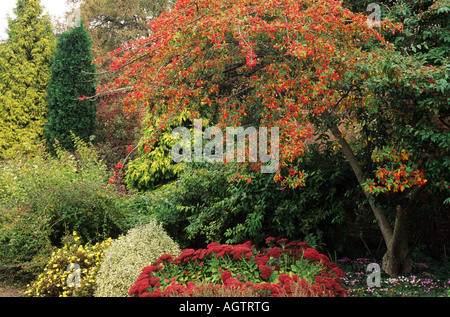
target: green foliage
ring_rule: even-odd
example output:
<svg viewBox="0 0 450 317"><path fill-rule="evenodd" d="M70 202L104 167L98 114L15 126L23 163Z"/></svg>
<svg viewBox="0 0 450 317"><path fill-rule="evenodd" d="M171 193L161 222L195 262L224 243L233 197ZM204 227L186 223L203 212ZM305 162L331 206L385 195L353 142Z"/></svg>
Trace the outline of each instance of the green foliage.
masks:
<svg viewBox="0 0 450 317"><path fill-rule="evenodd" d="M9 19L8 40L0 45L0 159L9 158L21 153L33 151L34 147L42 142L47 112L46 106L47 96L46 90L50 80L50 69L56 44L49 15L42 15L43 10L38 0L19 0L15 9L16 19Z"/></svg>
<svg viewBox="0 0 450 317"><path fill-rule="evenodd" d="M388 41L395 44L397 52L384 52L385 56L377 59L372 57L366 64L360 66L361 70L369 75L363 90L367 89L373 93L372 101L367 102L367 107L356 112L366 140L370 139L365 150L369 170L375 170L377 164L370 166L370 155L378 148L393 148L399 152L405 151L409 154L406 165L410 169L423 171L427 184L427 190L434 194L441 192L449 192L450 142L448 137L450 110L450 103L448 97L450 90L449 80L450 34L448 26L449 1L413 0L415 1L380 1L381 22L389 19L403 24L403 31L393 34L382 28L379 30ZM371 1L344 1L347 5L357 12L363 12ZM375 54L377 49L371 48ZM393 161L388 160L388 165Z"/></svg>
<svg viewBox="0 0 450 317"><path fill-rule="evenodd" d="M449 79L448 67L431 67L418 60L398 54L393 54L387 59L378 62L385 70L388 76L373 76L366 81L366 87L375 93L371 103L367 105L367 110L366 114L359 113L358 115L366 117L365 122L375 122L376 129L365 129L366 138L371 139L372 152L365 152L373 155L377 149L385 148L393 149L398 153L404 152L404 170L408 169L423 172L422 178L426 180L426 190L434 194L441 192L447 192L450 188L449 180L450 152L450 145L448 135L449 103L448 97L450 86L446 84ZM395 163L386 156L384 160L380 159L380 164L374 162L372 169L383 167L391 170ZM388 99L393 101L389 107L385 107ZM378 135L377 130L390 131ZM380 113L384 115L385 119L379 119ZM367 162L371 159L367 157Z"/></svg>
<svg viewBox="0 0 450 317"><path fill-rule="evenodd" d="M416 58L425 60L428 63L434 65L441 65L448 64L450 51L450 34L448 28L448 15L450 12L450 0L410 0L392 1L388 0L386 1L377 1L381 11L381 23L387 19L403 23L403 31L400 33L393 34L385 30L380 30L385 38L394 44L402 53L415 56ZM373 1L369 0L347 0L342 2L355 12L370 14L370 12L366 11L367 7Z"/></svg>
<svg viewBox="0 0 450 317"><path fill-rule="evenodd" d="M398 8L405 8L407 14L402 13L400 17L404 19L404 34L399 36L395 39L396 45L402 47L412 55L413 54L418 58L423 60L433 65L444 65L450 63L450 32L448 29L448 16L450 12L450 0L444 0L435 1L425 0L416 0L411 2L400 3L396 5L394 12L398 12Z"/></svg>
<svg viewBox="0 0 450 317"><path fill-rule="evenodd" d="M96 282L97 286L95 296L100 297L127 297L129 290L139 275L140 269L155 262L161 256L165 254L170 254L177 257L181 252L177 244L167 235L162 226L153 221L147 224L138 226L132 229L125 235L121 236L117 239L113 240L105 255L100 265L99 271L96 277Z"/></svg>
<svg viewBox="0 0 450 317"><path fill-rule="evenodd" d="M158 129L161 123L158 116L149 112L144 121L144 126L141 131L142 136L138 149L139 153L139 157L129 162L125 179L129 188L136 189L143 191L153 189L167 182L176 178L182 170L184 165L179 163L175 163L172 159L171 152L172 147L179 141L172 139L171 133L173 128L177 126L182 126L187 119L189 113L185 112L178 115L174 123L174 127L170 126L166 126L162 131ZM157 143L150 147L146 145L157 138Z"/></svg>
<svg viewBox="0 0 450 317"><path fill-rule="evenodd" d="M0 280L10 283L25 284L34 278L42 269L47 262L47 258L54 249L49 238L41 215L34 212L27 206L20 208L6 209L3 205L0 209L0 256L2 260L0 262Z"/></svg>
<svg viewBox="0 0 450 317"><path fill-rule="evenodd" d="M92 63L92 57L91 42L89 34L83 27L77 27L72 30L64 33L59 37L53 65L51 69L51 79L48 89L48 122L45 127L45 136L52 151L54 151L54 144L59 143L65 150L74 151L74 145L72 141L71 132L86 142L90 141L90 137L94 134L96 123L96 105L94 101L90 99L80 100L79 98L95 96L96 92L95 72L97 68Z"/></svg>
<svg viewBox="0 0 450 317"><path fill-rule="evenodd" d="M63 237L74 230L78 232L83 242L98 242L110 237L115 237L127 229L127 215L126 196L118 195L113 186L107 182L106 168L99 160L94 149L75 137L76 150L75 155L56 147L57 158L47 154L42 147L33 155L26 158L18 157L1 165L0 172L0 251L3 265L18 265L22 262L31 261L37 256L43 253L47 254L52 245L59 246Z"/></svg>
<svg viewBox="0 0 450 317"><path fill-rule="evenodd" d="M396 53L383 52L381 59L373 57L378 51L371 47L371 57L365 65L359 65L368 78L360 90L372 92L366 106L355 112L361 128L361 142L358 153L364 165L364 170L378 172L377 180L369 179L364 186L369 190L373 184L373 194L384 193L376 197L377 204L387 211L388 217L395 214L395 208L412 197L411 193L417 193L417 186L412 182L405 183L405 177L398 192L386 192L386 188L375 186L384 182L389 186L395 178L400 179L399 160L388 153L404 153L401 164L402 172L411 175L413 170L421 173L426 181L420 188L415 200L410 202L408 217L409 228L413 234L409 239L428 245L430 251L437 249L439 254L448 239L437 234L425 235L426 231L437 227L448 228L447 210L450 199L450 140L448 136L450 125L450 98L449 71L450 33L448 26L449 1L414 0L412 1L379 1L382 25L388 19L402 23L403 31L394 33L384 28L378 28L387 40L395 45ZM358 1L343 1L357 12L364 12L371 1ZM382 169L392 172L382 180L379 176Z"/></svg>
<svg viewBox="0 0 450 317"><path fill-rule="evenodd" d="M294 189L287 188L283 190L272 180L273 174L252 173L250 182L241 179L233 180L236 166L229 163L225 166L218 164L198 164L187 167L176 183L169 184L147 195L149 214L162 222L170 235L183 246L187 244L202 244L210 242L238 243L249 238L258 244L269 235L277 236L282 235L289 239L306 239L316 247L325 245L329 247L342 248L345 236L341 225L356 207L354 199L348 197L355 185L355 181L348 172L348 166L342 158L336 160L331 150L321 152L313 149L303 162L299 163L299 168L307 171L311 174L305 187Z"/></svg>
<svg viewBox="0 0 450 317"><path fill-rule="evenodd" d="M46 265L44 271L37 278L37 279L28 285L24 296L31 297L93 297L96 286L95 278L99 269L99 264L102 260L106 251L111 244L111 239L108 239L101 243L81 245L79 236L74 231L72 236L68 236L63 247L52 253L50 259Z"/></svg>

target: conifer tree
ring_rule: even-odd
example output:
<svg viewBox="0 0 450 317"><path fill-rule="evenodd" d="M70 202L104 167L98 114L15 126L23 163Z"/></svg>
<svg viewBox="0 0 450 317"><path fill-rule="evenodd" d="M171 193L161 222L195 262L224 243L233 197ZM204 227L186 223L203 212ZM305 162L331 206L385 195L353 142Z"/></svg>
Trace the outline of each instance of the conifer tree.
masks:
<svg viewBox="0 0 450 317"><path fill-rule="evenodd" d="M18 0L14 10L15 18L10 18L7 32L8 38L0 47L0 158L6 159L14 155L18 152L23 153L31 150L42 141L46 115L47 88L50 78L50 69L56 45L56 41L53 32L53 28L48 15L43 15L43 9L40 4L39 0Z"/></svg>
<svg viewBox="0 0 450 317"><path fill-rule="evenodd" d="M92 62L92 56L91 41L89 33L81 26L63 33L58 39L54 62L51 69L51 80L48 89L48 112L49 110L48 122L45 128L45 136L51 148L55 142L59 142L62 147L70 151L74 149L72 138L72 133L83 140L87 142L95 131L96 115L96 106L95 101L82 97L95 95L96 89L95 73L96 69Z"/></svg>

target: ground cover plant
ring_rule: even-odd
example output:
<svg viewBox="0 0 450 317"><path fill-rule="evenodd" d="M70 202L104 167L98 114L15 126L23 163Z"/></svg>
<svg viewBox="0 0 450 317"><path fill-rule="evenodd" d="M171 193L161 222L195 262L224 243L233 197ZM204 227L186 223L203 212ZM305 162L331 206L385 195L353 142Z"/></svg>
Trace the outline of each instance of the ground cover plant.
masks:
<svg viewBox="0 0 450 317"><path fill-rule="evenodd" d="M285 239L267 238L268 248L258 249L249 242L233 245L211 243L204 249L184 249L179 257L175 258L169 255L163 255L152 265L143 268L139 277L129 291L130 296L143 297L176 296L195 296L230 291L240 294L252 294L256 296L293 296L294 289L306 296L346 296L347 292L341 285L342 271L324 255L312 248L307 243L294 241L289 242Z"/></svg>
<svg viewBox="0 0 450 317"><path fill-rule="evenodd" d="M394 277L390 277L382 272L379 287L369 287L367 281L368 274L366 266L370 263L376 263L380 266L380 261L367 258L358 258L352 259L345 257L338 260L339 266L345 273L342 279L343 287L347 289L349 297L446 297L450 296L450 281L449 274L445 275L445 271L440 274L432 274L428 273L428 264L420 262L415 263L415 271L408 275L401 275Z"/></svg>

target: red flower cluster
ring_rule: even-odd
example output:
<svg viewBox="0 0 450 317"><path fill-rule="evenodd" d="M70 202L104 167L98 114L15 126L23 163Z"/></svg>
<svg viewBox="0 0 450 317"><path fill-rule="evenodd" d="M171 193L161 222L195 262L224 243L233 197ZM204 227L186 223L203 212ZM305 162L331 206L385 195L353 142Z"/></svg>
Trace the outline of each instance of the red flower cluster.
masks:
<svg viewBox="0 0 450 317"><path fill-rule="evenodd" d="M163 255L152 265L144 268L136 282L129 291L130 296L144 297L149 296L193 296L196 292L200 292L206 285L210 290L227 289L250 291L267 296L316 296L347 296L347 291L342 288L340 279L344 274L335 263L330 262L328 258L309 246L307 243L294 241L287 243L286 239L278 239L272 238L267 240L270 245L277 243L282 247L276 246L258 251L250 242L237 245L230 245L214 243L209 244L206 249L184 249L176 259L169 255ZM324 267L314 280L312 285L292 272L280 272L281 260L296 261L302 259L307 259L312 263L317 263ZM192 273L196 276L204 270L208 274L215 272L220 273L219 284L214 283L195 285L193 281L186 281ZM243 261L258 268L259 278L245 276L245 272L233 273ZM186 282L180 283L177 278ZM173 273L177 276L168 276Z"/></svg>
<svg viewBox="0 0 450 317"><path fill-rule="evenodd" d="M153 266L148 266L143 269L140 275L135 283L129 291L130 295L132 293L139 294L140 297L157 297L161 296L161 291L159 287L161 286L160 279L156 277L152 277L152 273L159 270L163 268L162 266L155 266L151 265ZM151 293L150 290L154 290Z"/></svg>
<svg viewBox="0 0 450 317"><path fill-rule="evenodd" d="M116 169L114 172L113 176L110 177L109 182L112 184L114 184L114 179L117 179L118 177L118 173L123 169L124 165L122 161L119 162L119 163L115 165L115 169Z"/></svg>
<svg viewBox="0 0 450 317"><path fill-rule="evenodd" d="M115 165L115 168L118 170L123 169L124 166L122 161L119 162L119 163Z"/></svg>
<svg viewBox="0 0 450 317"><path fill-rule="evenodd" d="M178 258L174 259L174 263L183 263L192 260L202 260L206 256L214 253L216 258L220 258L226 254L228 254L234 259L239 259L242 257L248 260L252 257L252 249L253 247L250 242L245 242L247 243L236 245L223 245L216 243L212 243L208 245L206 249L200 249L196 250L192 249L184 249ZM156 263L160 263L164 261L161 257Z"/></svg>
<svg viewBox="0 0 450 317"><path fill-rule="evenodd" d="M267 280L269 279L273 272L273 268L272 270L269 266L263 265L258 267L261 272L261 275L262 279Z"/></svg>
<svg viewBox="0 0 450 317"><path fill-rule="evenodd" d="M304 257L309 259L315 263L321 259L321 257L318 251L314 249L310 248L308 248L304 253L303 255Z"/></svg>

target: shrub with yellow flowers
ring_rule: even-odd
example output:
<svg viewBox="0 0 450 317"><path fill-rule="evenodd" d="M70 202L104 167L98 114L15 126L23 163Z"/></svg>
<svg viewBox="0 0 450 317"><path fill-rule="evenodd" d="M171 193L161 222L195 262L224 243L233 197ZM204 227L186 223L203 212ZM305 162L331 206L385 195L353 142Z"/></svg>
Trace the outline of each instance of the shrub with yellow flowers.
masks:
<svg viewBox="0 0 450 317"><path fill-rule="evenodd" d="M95 278L98 271L99 265L104 255L104 253L111 243L111 238L94 245L88 243L84 245L80 244L80 239L75 230L72 235L66 238L63 247L52 253L52 255L43 272L38 276L37 280L28 285L24 296L35 297L92 297L96 288Z"/></svg>

